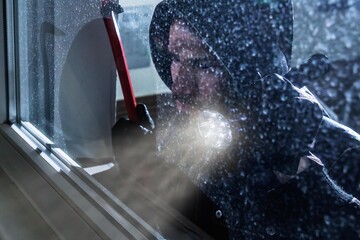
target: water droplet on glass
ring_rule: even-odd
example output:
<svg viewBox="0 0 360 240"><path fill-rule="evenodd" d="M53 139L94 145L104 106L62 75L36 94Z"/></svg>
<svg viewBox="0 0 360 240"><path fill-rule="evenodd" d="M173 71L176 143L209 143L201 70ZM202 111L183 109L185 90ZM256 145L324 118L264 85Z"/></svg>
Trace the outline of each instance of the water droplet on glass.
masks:
<svg viewBox="0 0 360 240"><path fill-rule="evenodd" d="M221 210L217 210L215 214L215 215L217 218L221 218L222 217L222 213Z"/></svg>
<svg viewBox="0 0 360 240"><path fill-rule="evenodd" d="M326 225L330 225L331 221L329 216L327 215L325 215L324 218L324 222Z"/></svg>
<svg viewBox="0 0 360 240"><path fill-rule="evenodd" d="M241 117L240 115L240 120L242 121L246 121L247 119L246 115L242 115Z"/></svg>
<svg viewBox="0 0 360 240"><path fill-rule="evenodd" d="M266 229L266 233L271 236L275 235L276 232L274 228L272 227L267 227Z"/></svg>
<svg viewBox="0 0 360 240"><path fill-rule="evenodd" d="M281 101L286 101L287 100L287 96L284 94L282 94L280 98L281 98Z"/></svg>
<svg viewBox="0 0 360 240"><path fill-rule="evenodd" d="M262 112L263 115L267 115L269 111L267 110L269 109L263 109Z"/></svg>
<svg viewBox="0 0 360 240"><path fill-rule="evenodd" d="M327 95L331 98L335 98L337 95L337 93L335 89L330 89L327 91Z"/></svg>

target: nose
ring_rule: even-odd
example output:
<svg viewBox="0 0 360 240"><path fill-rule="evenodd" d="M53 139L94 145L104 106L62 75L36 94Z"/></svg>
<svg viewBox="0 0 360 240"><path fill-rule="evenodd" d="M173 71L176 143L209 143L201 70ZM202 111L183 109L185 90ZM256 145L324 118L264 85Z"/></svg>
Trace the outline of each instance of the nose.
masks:
<svg viewBox="0 0 360 240"><path fill-rule="evenodd" d="M183 96L188 96L195 95L195 93L197 88L196 83L196 78L195 73L191 72L191 68L180 62L173 61L171 65L172 85L171 89L174 95Z"/></svg>

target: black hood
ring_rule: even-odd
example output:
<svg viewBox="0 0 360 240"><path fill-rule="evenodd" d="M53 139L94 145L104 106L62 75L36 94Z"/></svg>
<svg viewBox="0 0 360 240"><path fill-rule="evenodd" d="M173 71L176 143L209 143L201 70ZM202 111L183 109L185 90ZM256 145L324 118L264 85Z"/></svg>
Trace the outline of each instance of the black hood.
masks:
<svg viewBox="0 0 360 240"><path fill-rule="evenodd" d="M222 63L237 84L257 78L259 73L263 76L273 73L283 74L289 70L292 49L293 23L293 16L291 0L256 1L244 0L220 0L216 1L202 0L165 0L157 5L150 26L150 45L154 64L160 76L167 86L171 87L172 82L170 71L171 59L168 54L167 50L170 26L175 19L183 20L190 24L197 34L208 46L213 53Z"/></svg>

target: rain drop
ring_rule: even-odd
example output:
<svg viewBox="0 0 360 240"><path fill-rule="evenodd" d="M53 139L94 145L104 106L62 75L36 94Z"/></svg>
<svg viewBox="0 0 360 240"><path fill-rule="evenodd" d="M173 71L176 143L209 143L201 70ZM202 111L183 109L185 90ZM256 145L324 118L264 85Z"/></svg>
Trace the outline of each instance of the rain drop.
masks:
<svg viewBox="0 0 360 240"><path fill-rule="evenodd" d="M274 228L272 227L267 227L266 229L266 233L271 236L274 236L276 232Z"/></svg>
<svg viewBox="0 0 360 240"><path fill-rule="evenodd" d="M221 218L222 217L222 213L221 210L217 210L215 214L216 218Z"/></svg>

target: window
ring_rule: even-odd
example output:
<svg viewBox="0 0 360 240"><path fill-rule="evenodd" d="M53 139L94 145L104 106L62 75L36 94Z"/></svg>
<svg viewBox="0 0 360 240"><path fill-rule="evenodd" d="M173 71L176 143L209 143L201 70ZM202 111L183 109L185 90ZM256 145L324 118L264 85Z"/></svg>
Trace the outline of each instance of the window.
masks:
<svg viewBox="0 0 360 240"><path fill-rule="evenodd" d="M128 238L186 239L299 238L360 238L360 213L351 207L359 204L360 166L357 162L360 143L360 112L357 105L360 95L359 54L359 2L350 0L342 1L277 0L273 1L140 1L53 1L7 1L7 5L14 7L14 23L8 22L8 36L14 31L13 46L7 41L8 58L14 58L15 77L8 76L10 118L19 133L36 145L44 162L48 163L89 199L99 212L106 212L107 221L121 223L117 229L129 227ZM119 2L124 12L115 15L124 49L137 102L137 122L126 118L128 114L115 62L114 54L101 10L105 2L117 9Z"/></svg>

